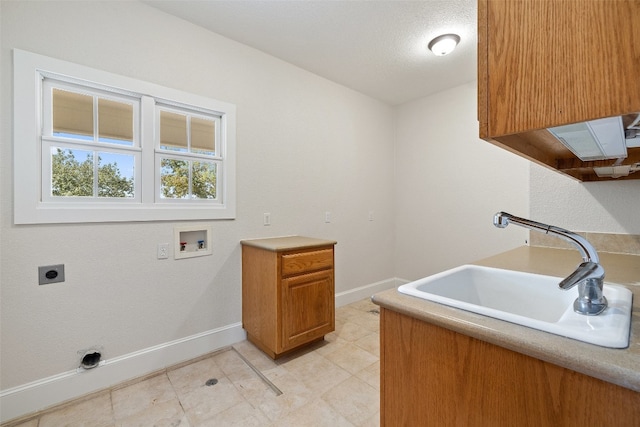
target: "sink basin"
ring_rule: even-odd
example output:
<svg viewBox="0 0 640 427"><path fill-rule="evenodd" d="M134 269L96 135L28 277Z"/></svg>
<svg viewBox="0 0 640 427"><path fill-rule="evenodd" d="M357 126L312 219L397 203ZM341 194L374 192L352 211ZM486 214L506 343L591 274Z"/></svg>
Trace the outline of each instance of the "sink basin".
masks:
<svg viewBox="0 0 640 427"><path fill-rule="evenodd" d="M558 284L563 278L471 265L464 265L402 285L397 289L402 293L551 333L598 345L613 348L624 348L628 346L632 303L632 292L623 287L606 283L602 289L609 304L604 312L596 316L589 316L578 314L573 311L573 302L578 296L577 286L567 291L559 289Z"/></svg>

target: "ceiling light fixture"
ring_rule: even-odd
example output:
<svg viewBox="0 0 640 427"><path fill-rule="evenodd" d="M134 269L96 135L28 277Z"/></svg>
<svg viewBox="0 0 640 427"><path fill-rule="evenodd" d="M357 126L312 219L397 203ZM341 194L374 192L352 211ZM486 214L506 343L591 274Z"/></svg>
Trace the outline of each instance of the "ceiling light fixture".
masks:
<svg viewBox="0 0 640 427"><path fill-rule="evenodd" d="M455 34L445 34L439 36L435 38L429 42L428 47L436 56L443 56L448 54L452 52L460 41L460 37Z"/></svg>

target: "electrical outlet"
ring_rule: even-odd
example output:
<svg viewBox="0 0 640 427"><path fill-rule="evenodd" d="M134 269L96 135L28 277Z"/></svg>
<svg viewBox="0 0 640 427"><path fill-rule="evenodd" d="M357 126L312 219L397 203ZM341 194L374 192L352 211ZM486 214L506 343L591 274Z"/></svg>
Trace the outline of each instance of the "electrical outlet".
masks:
<svg viewBox="0 0 640 427"><path fill-rule="evenodd" d="M325 223L330 223L331 221L331 212L327 211L325 213Z"/></svg>
<svg viewBox="0 0 640 427"><path fill-rule="evenodd" d="M168 257L168 248L169 244L167 243L162 243L157 245L157 259L167 259Z"/></svg>
<svg viewBox="0 0 640 427"><path fill-rule="evenodd" d="M369 211L368 216L368 220L370 221L374 221L374 211Z"/></svg>
<svg viewBox="0 0 640 427"><path fill-rule="evenodd" d="M271 226L270 213L264 213L263 216L263 225L266 226Z"/></svg>
<svg viewBox="0 0 640 427"><path fill-rule="evenodd" d="M43 285L52 283L65 282L64 264L60 264L58 265L42 266L38 267L39 285Z"/></svg>

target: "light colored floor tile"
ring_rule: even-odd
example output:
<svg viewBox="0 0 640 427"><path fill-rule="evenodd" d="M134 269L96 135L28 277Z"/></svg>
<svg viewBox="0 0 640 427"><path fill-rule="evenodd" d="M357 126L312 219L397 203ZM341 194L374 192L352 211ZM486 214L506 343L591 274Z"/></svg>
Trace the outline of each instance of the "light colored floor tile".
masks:
<svg viewBox="0 0 640 427"><path fill-rule="evenodd" d="M260 378L256 374L252 377L248 378L240 378L232 382L235 387L246 400L250 400L256 396L262 396L266 394L276 394L275 391L270 388L267 383Z"/></svg>
<svg viewBox="0 0 640 427"><path fill-rule="evenodd" d="M375 333L372 333L359 339L354 344L379 358L380 352L380 341L379 334Z"/></svg>
<svg viewBox="0 0 640 427"><path fill-rule="evenodd" d="M236 344L235 343L233 347L243 356L257 369L262 372L271 369L275 368L277 366L276 362L259 349L248 341L246 340Z"/></svg>
<svg viewBox="0 0 640 427"><path fill-rule="evenodd" d="M366 368L362 370L354 375L367 383L379 391L380 389L380 361L378 361Z"/></svg>
<svg viewBox="0 0 640 427"><path fill-rule="evenodd" d="M378 306L372 302L370 298L366 298L356 302L349 304L348 307L358 310L363 311L368 313L373 310L373 311L377 311L380 307Z"/></svg>
<svg viewBox="0 0 640 427"><path fill-rule="evenodd" d="M177 426L184 427L189 427L189 422L177 398L169 401L157 402L127 418L121 419L116 422L116 427L145 427L149 426L160 427L173 427Z"/></svg>
<svg viewBox="0 0 640 427"><path fill-rule="evenodd" d="M379 358L354 344L350 344L340 349L327 355L326 358L351 374L355 374L360 371L370 366L374 363L379 360Z"/></svg>
<svg viewBox="0 0 640 427"><path fill-rule="evenodd" d="M113 391L111 396L113 408L114 417L116 421L130 417L138 412L142 412L159 404L168 401L177 401L177 396L167 376L164 373L140 382Z"/></svg>
<svg viewBox="0 0 640 427"><path fill-rule="evenodd" d="M308 351L308 349L303 350L305 351L296 352L282 357L276 361L278 366L284 366L287 370L291 371L298 368L302 368L309 365L322 358L322 356L312 351Z"/></svg>
<svg viewBox="0 0 640 427"><path fill-rule="evenodd" d="M275 361L247 341L235 344L233 348L227 349L145 380L112 390L53 411L48 411L35 418L14 427L120 427L151 426L163 427L256 426L262 427L311 426L378 427L380 422L379 403L380 375L379 316L374 313L378 308L368 298L336 309L336 331L326 335L325 339ZM247 363L252 365L281 392L279 396ZM206 385L209 379L218 380L216 385Z"/></svg>
<svg viewBox="0 0 640 427"><path fill-rule="evenodd" d="M248 402L242 402L217 414L213 417L198 424L197 427L231 427L235 426L242 427L261 427L268 426L270 423L269 419L258 409L254 408Z"/></svg>
<svg viewBox="0 0 640 427"><path fill-rule="evenodd" d="M210 386L205 386L191 391L180 397L180 401L189 420L192 425L197 426L201 423L216 416L219 413L243 402L244 398L231 382L226 377L222 377L216 385Z"/></svg>
<svg viewBox="0 0 640 427"><path fill-rule="evenodd" d="M337 412L328 404L321 399L315 399L287 416L277 421L273 425L279 427L299 427L303 426L324 427L353 427L355 426Z"/></svg>
<svg viewBox="0 0 640 427"><path fill-rule="evenodd" d="M370 419L372 414L379 410L379 391L375 389L368 384L353 375L336 387L325 393L322 397L327 403L354 425L358 426Z"/></svg>
<svg viewBox="0 0 640 427"><path fill-rule="evenodd" d="M238 379L250 378L256 376L256 374L235 351L228 351L222 352L212 357L216 363L230 380L234 381Z"/></svg>
<svg viewBox="0 0 640 427"><path fill-rule="evenodd" d="M350 320L350 318L354 316L358 316L362 314L362 311L354 308L350 306L345 306L338 308L335 312L335 320L336 324L340 323L344 323Z"/></svg>
<svg viewBox="0 0 640 427"><path fill-rule="evenodd" d="M37 418L26 421L25 421L18 424L8 424L11 425L13 427L38 427L38 418Z"/></svg>
<svg viewBox="0 0 640 427"><path fill-rule="evenodd" d="M379 427L380 425L380 414L381 413L377 412L364 422L357 427Z"/></svg>
<svg viewBox="0 0 640 427"><path fill-rule="evenodd" d="M354 342L370 334L374 331L363 326L352 321L348 321L340 326L336 325L336 329L335 334L340 338L350 342Z"/></svg>
<svg viewBox="0 0 640 427"><path fill-rule="evenodd" d="M363 312L360 316L353 316L349 321L358 325L362 326L372 332L379 332L380 324L379 316L372 314Z"/></svg>
<svg viewBox="0 0 640 427"><path fill-rule="evenodd" d="M58 427L62 426L69 427L108 427L114 425L110 392L106 392L91 399L82 401L72 405L66 406L59 410L43 415L40 419L38 427Z"/></svg>
<svg viewBox="0 0 640 427"><path fill-rule="evenodd" d="M330 337L325 339L325 344L314 349L314 353L319 354L317 355L325 356L340 349L349 344L349 342L344 340L334 335Z"/></svg>
<svg viewBox="0 0 640 427"><path fill-rule="evenodd" d="M335 386L349 377L350 373L344 369L338 366L329 360L319 355L314 355L314 358L309 358L305 359L306 363L302 364L298 363L292 366L288 364L284 367L291 373L299 377L309 389L315 392L319 395L325 392Z"/></svg>
<svg viewBox="0 0 640 427"><path fill-rule="evenodd" d="M167 375L176 393L180 396L193 390L203 387L209 379L224 377L224 371L218 366L213 358L207 358L182 367L168 371Z"/></svg>
<svg viewBox="0 0 640 427"><path fill-rule="evenodd" d="M281 396L273 393L265 393L261 395L256 395L250 396L247 400L255 407L261 410L270 420L274 421L282 418L314 400L319 394L309 389L299 377L285 371L287 373L279 375L273 382L282 392Z"/></svg>

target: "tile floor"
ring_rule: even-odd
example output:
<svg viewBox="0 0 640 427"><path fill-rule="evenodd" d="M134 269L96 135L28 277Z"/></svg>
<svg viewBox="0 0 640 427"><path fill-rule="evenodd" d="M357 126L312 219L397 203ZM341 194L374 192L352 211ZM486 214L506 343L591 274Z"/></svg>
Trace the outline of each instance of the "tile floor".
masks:
<svg viewBox="0 0 640 427"><path fill-rule="evenodd" d="M221 426L297 426L332 426L379 426L379 322L378 307L366 299L361 301L336 309L336 331L325 336L325 341L274 362L250 343L245 341L192 362L175 367L140 381L117 387L36 415L19 423L9 423L6 427L36 427L67 426L90 427L169 426L192 427ZM218 380L215 385L206 385L209 380ZM253 370L245 360L255 367L259 373Z"/></svg>

